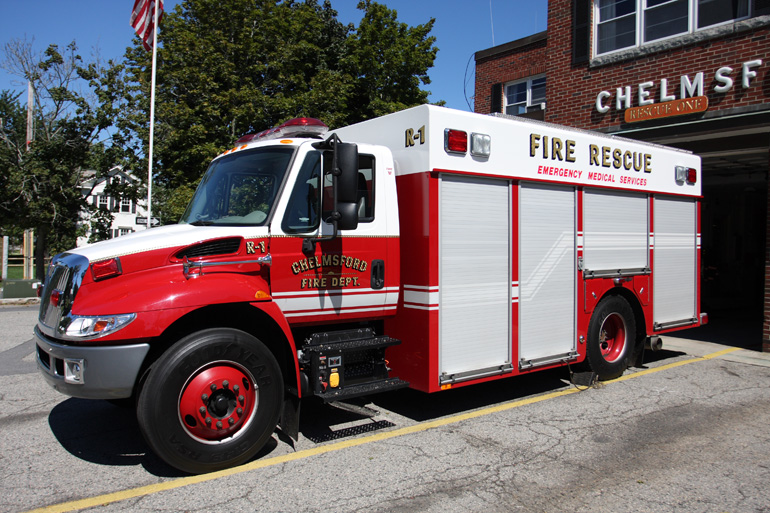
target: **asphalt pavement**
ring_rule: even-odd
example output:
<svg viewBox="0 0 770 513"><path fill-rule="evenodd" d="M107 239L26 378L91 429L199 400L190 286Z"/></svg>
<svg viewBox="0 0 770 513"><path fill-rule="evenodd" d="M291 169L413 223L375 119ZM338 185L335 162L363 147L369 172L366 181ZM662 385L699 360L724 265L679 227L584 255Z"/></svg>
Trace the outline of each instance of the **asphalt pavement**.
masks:
<svg viewBox="0 0 770 513"><path fill-rule="evenodd" d="M187 476L167 466L150 452L140 435L133 412L104 402L68 398L55 392L36 374L32 336L37 306L0 306L0 461L3 469L0 483L0 511L11 513L27 511L299 511L424 511L445 513L455 511L616 512L620 511L735 512L770 512L770 430L770 355L728 344L664 336L664 351L648 354L643 367L630 369L620 378L585 389L572 386L564 369L427 395L407 389L358 401L353 411L303 402L300 440L293 442L278 430L261 454L247 465L204 476Z"/></svg>

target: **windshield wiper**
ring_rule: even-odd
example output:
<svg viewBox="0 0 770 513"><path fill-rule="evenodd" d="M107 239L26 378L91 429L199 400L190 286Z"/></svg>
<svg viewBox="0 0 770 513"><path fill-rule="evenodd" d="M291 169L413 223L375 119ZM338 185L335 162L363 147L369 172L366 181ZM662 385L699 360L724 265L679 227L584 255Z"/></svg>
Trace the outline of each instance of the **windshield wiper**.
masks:
<svg viewBox="0 0 770 513"><path fill-rule="evenodd" d="M209 226L215 223L213 221L199 220L198 220L193 222L189 223L190 225L197 226Z"/></svg>

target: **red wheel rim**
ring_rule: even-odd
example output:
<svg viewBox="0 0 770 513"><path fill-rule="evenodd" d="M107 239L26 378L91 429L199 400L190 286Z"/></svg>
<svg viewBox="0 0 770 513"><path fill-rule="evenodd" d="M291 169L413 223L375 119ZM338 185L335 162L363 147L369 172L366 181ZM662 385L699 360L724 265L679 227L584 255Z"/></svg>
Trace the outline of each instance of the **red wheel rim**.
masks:
<svg viewBox="0 0 770 513"><path fill-rule="evenodd" d="M626 326L623 318L620 314L612 313L603 322L599 334L599 343L602 356L606 362L613 362L619 359L624 352L627 340Z"/></svg>
<svg viewBox="0 0 770 513"><path fill-rule="evenodd" d="M178 405L178 414L181 423L191 435L205 442L216 442L236 435L251 421L258 402L258 390L251 374L241 366L233 362L215 362L198 370L191 376L181 394Z"/></svg>

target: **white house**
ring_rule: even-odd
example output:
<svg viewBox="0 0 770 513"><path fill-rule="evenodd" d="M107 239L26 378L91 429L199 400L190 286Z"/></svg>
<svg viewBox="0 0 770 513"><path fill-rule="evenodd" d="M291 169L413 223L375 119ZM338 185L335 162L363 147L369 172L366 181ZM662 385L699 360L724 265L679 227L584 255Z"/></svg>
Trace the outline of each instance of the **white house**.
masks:
<svg viewBox="0 0 770 513"><path fill-rule="evenodd" d="M88 203L111 212L113 219L110 230L110 238L113 238L146 229L146 213L145 202L126 199L119 200L105 194L105 189L110 181L118 180L122 182L137 183L138 179L120 166L116 166L109 170L108 177L95 178L96 172L88 171L80 186L81 192L87 199ZM91 214L85 211L81 216L81 222L87 227L86 235L77 238L77 248L86 245L91 234Z"/></svg>

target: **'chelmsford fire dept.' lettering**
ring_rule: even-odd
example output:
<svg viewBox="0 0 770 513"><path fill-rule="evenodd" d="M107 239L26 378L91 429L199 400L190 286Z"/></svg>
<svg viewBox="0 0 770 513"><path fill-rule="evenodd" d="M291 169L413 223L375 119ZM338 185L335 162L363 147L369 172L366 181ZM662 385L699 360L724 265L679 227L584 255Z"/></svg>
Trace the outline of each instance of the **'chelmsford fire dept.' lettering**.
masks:
<svg viewBox="0 0 770 513"><path fill-rule="evenodd" d="M291 266L292 271L295 275L313 270L321 270L328 267L339 268L346 268L361 272L365 272L368 267L367 261L352 257L338 254L327 254L320 257L314 256L293 262ZM352 286L358 286L359 282L358 277L354 276L347 276L335 275L331 270L327 276L321 276L309 278L302 278L301 283L301 288L319 288Z"/></svg>
<svg viewBox="0 0 770 513"><path fill-rule="evenodd" d="M652 154L625 150L608 146L600 146L588 144L588 165L606 168L622 169L626 171L631 171L652 173ZM576 161L576 142L572 140L563 140L557 137L542 136L538 134L530 133L530 157L534 157L540 154L543 159L573 163Z"/></svg>

